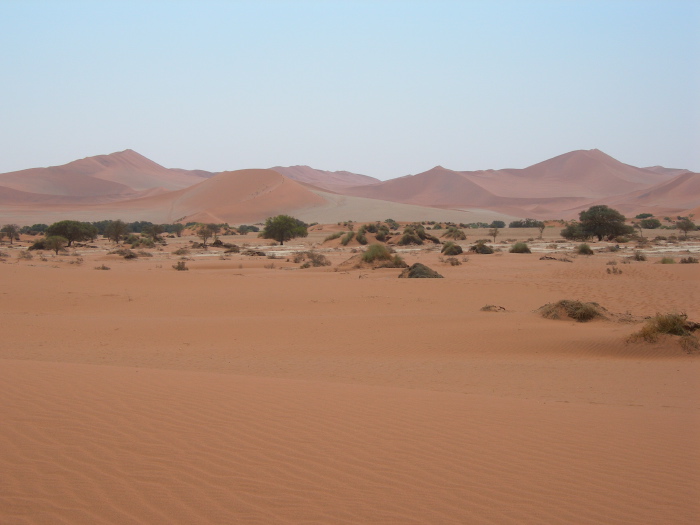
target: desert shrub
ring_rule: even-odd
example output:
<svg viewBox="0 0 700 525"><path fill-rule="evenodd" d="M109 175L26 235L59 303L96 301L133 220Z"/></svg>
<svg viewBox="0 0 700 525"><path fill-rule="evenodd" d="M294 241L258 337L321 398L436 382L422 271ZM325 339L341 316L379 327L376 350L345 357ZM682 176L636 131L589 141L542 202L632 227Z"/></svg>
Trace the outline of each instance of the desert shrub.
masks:
<svg viewBox="0 0 700 525"><path fill-rule="evenodd" d="M323 242L325 242L337 239L344 235L345 232L343 231L339 231L325 237L325 238Z"/></svg>
<svg viewBox="0 0 700 525"><path fill-rule="evenodd" d="M474 252L478 254L493 254L494 252L493 248L486 244L484 240L478 240L475 244L470 247L470 251Z"/></svg>
<svg viewBox="0 0 700 525"><path fill-rule="evenodd" d="M28 247L28 250L44 250L48 248L45 245L45 239L41 238L43 239L37 239L32 245Z"/></svg>
<svg viewBox="0 0 700 525"><path fill-rule="evenodd" d="M640 251L635 251L631 258L636 261L646 261L647 259L646 255Z"/></svg>
<svg viewBox="0 0 700 525"><path fill-rule="evenodd" d="M363 226L363 228L369 233L376 234L378 231L379 225L376 223L370 223Z"/></svg>
<svg viewBox="0 0 700 525"><path fill-rule="evenodd" d="M401 278L444 278L439 273L420 263L416 263L411 266L403 271L399 276Z"/></svg>
<svg viewBox="0 0 700 525"><path fill-rule="evenodd" d="M96 270L110 270L110 267L107 266L103 264L94 268Z"/></svg>
<svg viewBox="0 0 700 525"><path fill-rule="evenodd" d="M446 262L452 266L457 266L462 264L460 260L455 257L448 257L445 262Z"/></svg>
<svg viewBox="0 0 700 525"><path fill-rule="evenodd" d="M680 263L683 264L696 264L700 262L697 258L690 256L688 256L688 257L680 259Z"/></svg>
<svg viewBox="0 0 700 525"><path fill-rule="evenodd" d="M365 245L369 242L368 241L365 234L366 230L365 226L361 226L356 233L355 238L361 245Z"/></svg>
<svg viewBox="0 0 700 525"><path fill-rule="evenodd" d="M449 256L454 256L462 254L463 250L461 246L453 242L447 241L443 246L441 253Z"/></svg>
<svg viewBox="0 0 700 525"><path fill-rule="evenodd" d="M147 257L153 257L153 254L144 250L139 250L138 252L138 256Z"/></svg>
<svg viewBox="0 0 700 525"><path fill-rule="evenodd" d="M608 260L610 261L606 262L606 265L613 266L617 265L618 264L617 261L613 260Z"/></svg>
<svg viewBox="0 0 700 525"><path fill-rule="evenodd" d="M355 235L355 231L350 231L344 236L343 236L341 240L341 245L346 246L351 242Z"/></svg>
<svg viewBox="0 0 700 525"><path fill-rule="evenodd" d="M312 251L308 251L296 254L294 258L294 262L297 263L307 260L301 267L306 268L313 266L314 267L331 266L331 261L326 257L322 254Z"/></svg>
<svg viewBox="0 0 700 525"><path fill-rule="evenodd" d="M539 309L541 315L546 318L553 319L560 319L568 317L579 322L585 322L597 318L605 318L604 309L598 304L594 302L585 302L570 300L561 300L555 303L548 303Z"/></svg>
<svg viewBox="0 0 700 525"><path fill-rule="evenodd" d="M183 256L190 254L190 250L186 248L180 248L172 252L174 255Z"/></svg>
<svg viewBox="0 0 700 525"><path fill-rule="evenodd" d="M171 267L178 271L188 271L189 269L187 266L185 261L179 261Z"/></svg>
<svg viewBox="0 0 700 525"><path fill-rule="evenodd" d="M494 312L505 312L506 310L504 307L490 304L488 304L479 309L481 310L479 311Z"/></svg>
<svg viewBox="0 0 700 525"><path fill-rule="evenodd" d="M620 251L620 250L619 246L615 245L610 245L606 247L606 251L613 253Z"/></svg>
<svg viewBox="0 0 700 525"><path fill-rule="evenodd" d="M223 252L227 254L230 253L240 253L240 247L236 245L231 245L227 247L227 249Z"/></svg>
<svg viewBox="0 0 700 525"><path fill-rule="evenodd" d="M392 255L387 247L383 245L379 244L371 244L368 248L362 255L362 259L364 262L371 263L375 261L388 260L392 260Z"/></svg>
<svg viewBox="0 0 700 525"><path fill-rule="evenodd" d="M653 318L649 319L646 323L639 331L634 333L629 337L628 341L633 342L645 341L648 342L657 342L659 335L665 334L679 336L681 346L685 351L690 352L700 349L700 343L693 332L700 328L700 323L689 322L685 313L677 313L661 314L657 313Z"/></svg>
<svg viewBox="0 0 700 525"><path fill-rule="evenodd" d="M631 240L628 237L624 236L618 236L614 238L615 242L620 243L627 243Z"/></svg>
<svg viewBox="0 0 700 525"><path fill-rule="evenodd" d="M616 275L624 273L622 271L622 270L616 267L612 267L614 268L607 268L606 270L608 274L614 274Z"/></svg>
<svg viewBox="0 0 700 525"><path fill-rule="evenodd" d="M454 226L449 226L446 231L442 236L443 238L447 238L455 240L466 240L466 234L460 229Z"/></svg>
<svg viewBox="0 0 700 525"><path fill-rule="evenodd" d="M593 255L593 251L588 244L584 243L583 243L575 247L574 251L579 255Z"/></svg>
<svg viewBox="0 0 700 525"><path fill-rule="evenodd" d="M527 244L523 242L516 242L509 250L510 253L531 253L531 251Z"/></svg>
<svg viewBox="0 0 700 525"><path fill-rule="evenodd" d="M660 260L660 264L675 264L676 260L671 257L664 257Z"/></svg>
<svg viewBox="0 0 700 525"><path fill-rule="evenodd" d="M18 259L21 260L31 260L33 259L33 255L30 252L26 251L22 251L18 253Z"/></svg>

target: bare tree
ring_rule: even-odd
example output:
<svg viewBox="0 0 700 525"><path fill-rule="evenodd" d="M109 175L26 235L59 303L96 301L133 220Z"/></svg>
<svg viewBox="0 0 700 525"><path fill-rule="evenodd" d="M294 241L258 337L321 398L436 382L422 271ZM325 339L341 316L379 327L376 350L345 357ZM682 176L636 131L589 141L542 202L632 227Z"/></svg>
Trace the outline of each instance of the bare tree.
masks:
<svg viewBox="0 0 700 525"><path fill-rule="evenodd" d="M498 228L491 228L489 231L489 236L493 237L493 241L494 243L496 242L496 238L499 234L500 233L500 229Z"/></svg>

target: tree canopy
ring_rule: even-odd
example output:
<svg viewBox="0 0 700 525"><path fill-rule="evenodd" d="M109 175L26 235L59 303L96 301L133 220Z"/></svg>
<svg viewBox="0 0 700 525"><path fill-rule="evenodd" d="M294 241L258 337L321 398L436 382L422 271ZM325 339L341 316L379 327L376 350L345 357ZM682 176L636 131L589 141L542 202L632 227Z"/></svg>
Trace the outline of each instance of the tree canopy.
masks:
<svg viewBox="0 0 700 525"><path fill-rule="evenodd" d="M47 237L54 236L59 236L65 238L69 247L74 241L78 242L95 239L98 235L98 231L97 227L89 223L72 220L64 220L52 224L46 231Z"/></svg>
<svg viewBox="0 0 700 525"><path fill-rule="evenodd" d="M566 238L574 238L567 235L576 234L580 236L597 237L600 242L605 238L611 240L620 235L626 235L634 232L634 228L625 224L625 216L618 211L601 204L596 206L592 206L586 210L579 213L580 229L574 225L570 225L562 231L562 236Z"/></svg>
<svg viewBox="0 0 700 525"><path fill-rule="evenodd" d="M282 245L287 241L299 237L305 237L308 235L307 226L304 222L288 215L280 215L267 218L263 229L259 237L277 240Z"/></svg>
<svg viewBox="0 0 700 525"><path fill-rule="evenodd" d="M20 229L18 225L14 224L5 224L0 230L0 231L8 236L12 245L14 240L19 239Z"/></svg>

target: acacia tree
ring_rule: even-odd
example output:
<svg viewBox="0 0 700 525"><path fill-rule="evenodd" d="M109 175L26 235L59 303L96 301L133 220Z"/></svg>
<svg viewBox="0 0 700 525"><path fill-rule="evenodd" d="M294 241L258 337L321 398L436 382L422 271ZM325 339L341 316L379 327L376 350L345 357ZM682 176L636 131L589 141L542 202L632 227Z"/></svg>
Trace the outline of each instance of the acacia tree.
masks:
<svg viewBox="0 0 700 525"><path fill-rule="evenodd" d="M164 233L165 229L162 224L152 224L147 226L143 229L143 233L152 238L154 242L158 241L161 234Z"/></svg>
<svg viewBox="0 0 700 525"><path fill-rule="evenodd" d="M500 232L499 228L491 228L489 231L489 236L493 237L494 241L493 240L494 244L496 242L496 238L499 234Z"/></svg>
<svg viewBox="0 0 700 525"><path fill-rule="evenodd" d="M105 236L116 243L119 244L122 237L127 235L129 229L127 224L120 220L113 220L107 225L105 229Z"/></svg>
<svg viewBox="0 0 700 525"><path fill-rule="evenodd" d="M68 243L67 239L61 236L53 235L55 236L49 236L45 238L44 243L45 248L55 251L56 255L58 255L59 251L63 249Z"/></svg>
<svg viewBox="0 0 700 525"><path fill-rule="evenodd" d="M676 222L676 226L680 231L684 232L684 238L687 240L689 232L695 230L696 226L690 218L685 218Z"/></svg>
<svg viewBox="0 0 700 525"><path fill-rule="evenodd" d="M92 240L96 238L98 234L97 228L93 225L89 223L72 220L66 220L53 223L46 231L47 237L54 236L59 236L64 238L67 242L67 246L71 246L74 241L78 242L88 240Z"/></svg>
<svg viewBox="0 0 700 525"><path fill-rule="evenodd" d="M584 211L581 211L579 215L582 229L592 236L596 236L600 242L604 237L610 240L617 236L633 233L633 228L625 224L625 217L619 212L605 205L596 205Z"/></svg>
<svg viewBox="0 0 700 525"><path fill-rule="evenodd" d="M19 240L20 236L19 235L20 227L16 224L5 224L0 230L3 233L8 236L12 245L14 240Z"/></svg>
<svg viewBox="0 0 700 525"><path fill-rule="evenodd" d="M179 223L175 223L173 227L173 231L174 231L177 237L181 237L182 233L185 228L183 224Z"/></svg>
<svg viewBox="0 0 700 525"><path fill-rule="evenodd" d="M213 236L214 232L210 224L199 224L195 229L195 235L202 239L202 246L206 247L207 240Z"/></svg>
<svg viewBox="0 0 700 525"><path fill-rule="evenodd" d="M306 237L308 234L307 225L301 221L288 215L277 215L279 216L267 218L263 230L259 236L264 238L277 240L282 245L286 241L299 237Z"/></svg>

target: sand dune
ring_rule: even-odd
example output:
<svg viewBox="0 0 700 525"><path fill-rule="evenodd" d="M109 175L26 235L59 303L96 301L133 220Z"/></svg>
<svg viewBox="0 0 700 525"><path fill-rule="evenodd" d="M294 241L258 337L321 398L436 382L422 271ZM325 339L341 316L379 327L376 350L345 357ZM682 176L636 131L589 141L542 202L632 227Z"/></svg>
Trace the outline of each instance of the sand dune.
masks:
<svg viewBox="0 0 700 525"><path fill-rule="evenodd" d="M334 192L349 187L377 183L379 180L369 176L357 174L345 171L328 171L315 169L308 166L295 166L285 167L277 166L269 169L271 169L293 180L314 186L320 189Z"/></svg>
<svg viewBox="0 0 700 525"><path fill-rule="evenodd" d="M296 214L312 222L331 222L351 219L360 221L379 220L390 217L400 220L447 220L463 222L530 217L538 219L573 219L582 210L599 203L611 204L629 215L647 211L660 214L679 213L700 202L697 174L657 167L646 169L626 165L597 150L571 152L526 168L467 172L454 171L438 166L426 172L381 182L373 178L347 172L329 172L304 166L278 167L271 170L244 170L215 174L201 170L167 169L130 150L84 159L63 166L0 174L0 220L22 223L50 222L58 217L94 220L116 218L165 222L184 219L211 222L258 222L273 214L285 213Z"/></svg>
<svg viewBox="0 0 700 525"><path fill-rule="evenodd" d="M162 188L172 190L186 187L201 181L201 177L179 170L169 170L131 150L85 158L60 166L45 168L36 168L15 172L0 174L0 186L31 193L70 196L93 196L125 194L130 196L139 191L155 188Z"/></svg>
<svg viewBox="0 0 700 525"><path fill-rule="evenodd" d="M700 318L696 295L700 277L693 265L621 264L627 252L574 258L572 263L538 260L552 239L532 244L537 253L473 256L456 268L440 261L436 250L403 251L408 263L422 261L446 276L437 280L397 280L398 269L333 271L351 252L328 250L334 267L303 270L285 258L273 260L235 255L224 261L216 249L191 253L188 273L171 270L176 243L148 258L126 261L101 249L82 249L83 265L70 256L18 261L19 247L4 247L13 262L0 265L0 314L8 326L0 343L0 472L0 523L116 524L121 523L663 523L692 524L700 518L700 410L699 357L685 354L674 341L628 345L624 340L640 325L608 322L577 323L542 319L533 311L543 304L566 297L597 301L613 311L642 316L675 309ZM325 236L321 230L283 250L305 250ZM617 277L605 273L607 260L616 259L625 272ZM508 311L496 314L479 310L486 303L502 305ZM94 271L98 264L107 264L111 271Z"/></svg>

